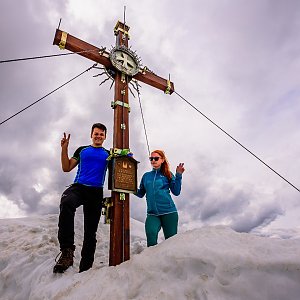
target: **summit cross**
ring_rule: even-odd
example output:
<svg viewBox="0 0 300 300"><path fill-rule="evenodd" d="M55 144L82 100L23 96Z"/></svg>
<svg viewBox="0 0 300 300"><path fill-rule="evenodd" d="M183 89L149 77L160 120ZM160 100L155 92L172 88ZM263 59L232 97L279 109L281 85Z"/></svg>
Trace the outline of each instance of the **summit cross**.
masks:
<svg viewBox="0 0 300 300"><path fill-rule="evenodd" d="M113 149L129 149L129 109L128 86L131 79L135 79L161 90L168 94L174 93L174 84L169 80L162 78L155 74L145 67L140 67L139 61L134 52L128 48L129 32L129 26L122 22L118 21L114 29L114 33L116 37L116 45L109 53L106 49L99 48L81 40L57 28L55 35L53 45L58 45L61 49L65 49L78 54L104 66L106 70L112 71L114 75L114 105L112 105L114 112ZM111 195L112 201L112 211L110 227L110 238L109 265L114 266L130 259L130 218L129 193L123 193L112 191Z"/></svg>

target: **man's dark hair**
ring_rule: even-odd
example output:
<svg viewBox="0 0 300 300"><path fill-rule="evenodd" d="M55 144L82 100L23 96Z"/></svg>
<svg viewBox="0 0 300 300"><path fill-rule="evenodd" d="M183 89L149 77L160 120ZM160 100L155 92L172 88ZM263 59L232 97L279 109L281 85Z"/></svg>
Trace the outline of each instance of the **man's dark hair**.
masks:
<svg viewBox="0 0 300 300"><path fill-rule="evenodd" d="M94 128L97 128L103 130L105 132L105 136L107 134L107 130L106 126L100 123L96 123L92 125L91 134L92 135Z"/></svg>

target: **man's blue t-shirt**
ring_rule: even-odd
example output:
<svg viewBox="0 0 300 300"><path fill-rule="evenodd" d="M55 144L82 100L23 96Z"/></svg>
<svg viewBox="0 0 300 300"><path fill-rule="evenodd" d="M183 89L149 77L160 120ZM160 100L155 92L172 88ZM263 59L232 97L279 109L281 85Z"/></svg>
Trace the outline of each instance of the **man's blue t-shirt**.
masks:
<svg viewBox="0 0 300 300"><path fill-rule="evenodd" d="M106 172L108 164L107 158L109 155L109 151L102 147L95 147L91 146L83 146L78 148L72 157L78 161L78 168L76 176L73 183L77 183L89 186L96 187L103 187L105 179Z"/></svg>

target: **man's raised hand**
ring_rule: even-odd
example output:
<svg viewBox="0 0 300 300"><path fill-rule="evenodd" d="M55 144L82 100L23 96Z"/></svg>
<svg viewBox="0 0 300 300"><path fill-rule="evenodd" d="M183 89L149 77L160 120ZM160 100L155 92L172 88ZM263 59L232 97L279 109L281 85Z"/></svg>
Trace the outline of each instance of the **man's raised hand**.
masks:
<svg viewBox="0 0 300 300"><path fill-rule="evenodd" d="M63 137L61 140L61 147L68 147L69 142L70 138L70 134L69 133L67 137L65 131Z"/></svg>

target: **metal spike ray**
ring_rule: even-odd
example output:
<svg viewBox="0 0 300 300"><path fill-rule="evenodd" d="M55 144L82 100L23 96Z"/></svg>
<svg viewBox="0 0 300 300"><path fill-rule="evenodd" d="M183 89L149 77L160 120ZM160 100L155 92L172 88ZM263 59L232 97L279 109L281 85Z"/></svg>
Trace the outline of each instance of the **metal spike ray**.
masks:
<svg viewBox="0 0 300 300"><path fill-rule="evenodd" d="M139 90L140 84L139 86L136 80L135 82L135 86L131 81L130 84L139 95Z"/></svg>
<svg viewBox="0 0 300 300"><path fill-rule="evenodd" d="M106 68L102 67L95 66L94 68L97 69L104 70Z"/></svg>
<svg viewBox="0 0 300 300"><path fill-rule="evenodd" d="M135 90L137 91L138 95L140 94L140 90L138 89L142 86L140 85L139 84L137 80L135 82L136 86L134 86Z"/></svg>
<svg viewBox="0 0 300 300"><path fill-rule="evenodd" d="M135 98L135 96L130 87L129 85L128 88L134 98Z"/></svg>
<svg viewBox="0 0 300 300"><path fill-rule="evenodd" d="M107 81L111 79L110 78L106 78L98 85L100 86Z"/></svg>
<svg viewBox="0 0 300 300"><path fill-rule="evenodd" d="M115 81L113 79L111 86L110 87L110 91Z"/></svg>
<svg viewBox="0 0 300 300"><path fill-rule="evenodd" d="M94 77L103 76L101 75L106 74L106 72L102 72L102 73L95 75L92 76Z"/></svg>

